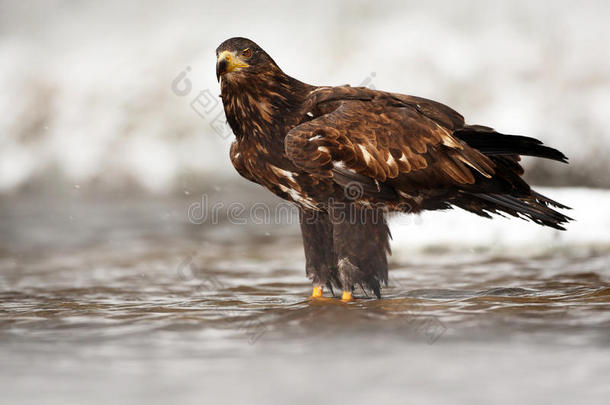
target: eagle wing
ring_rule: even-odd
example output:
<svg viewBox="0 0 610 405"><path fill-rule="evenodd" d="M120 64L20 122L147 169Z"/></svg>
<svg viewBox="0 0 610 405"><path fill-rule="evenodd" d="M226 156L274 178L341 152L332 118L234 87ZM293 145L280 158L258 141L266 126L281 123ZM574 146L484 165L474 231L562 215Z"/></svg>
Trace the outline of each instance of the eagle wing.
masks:
<svg viewBox="0 0 610 405"><path fill-rule="evenodd" d="M321 177L330 178L344 187L350 182L360 183L364 192L380 195L389 193L389 189L420 191L424 188L475 184L474 171L488 178L494 175L494 162L487 156L473 148L453 135L453 131L464 126L463 117L448 107L426 99L345 86L320 88L312 92L303 107L312 119L295 127L288 132L285 139L285 152L298 168Z"/></svg>
<svg viewBox="0 0 610 405"><path fill-rule="evenodd" d="M230 147L230 159L237 172L243 177L255 183L260 184L260 183L247 169L243 160L243 158L239 149L239 145L237 141L233 141Z"/></svg>

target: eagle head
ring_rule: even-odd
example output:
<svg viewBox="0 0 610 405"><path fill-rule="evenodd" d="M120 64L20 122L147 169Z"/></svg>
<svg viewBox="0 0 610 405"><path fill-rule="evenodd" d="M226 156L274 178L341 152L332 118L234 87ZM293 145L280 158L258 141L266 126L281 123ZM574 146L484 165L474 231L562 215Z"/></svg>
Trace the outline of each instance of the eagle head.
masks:
<svg viewBox="0 0 610 405"><path fill-rule="evenodd" d="M218 81L221 76L226 80L242 78L263 73L270 70L279 69L271 57L261 48L254 42L246 38L239 37L235 37L227 40L220 44L216 51L217 62L216 63L216 73Z"/></svg>

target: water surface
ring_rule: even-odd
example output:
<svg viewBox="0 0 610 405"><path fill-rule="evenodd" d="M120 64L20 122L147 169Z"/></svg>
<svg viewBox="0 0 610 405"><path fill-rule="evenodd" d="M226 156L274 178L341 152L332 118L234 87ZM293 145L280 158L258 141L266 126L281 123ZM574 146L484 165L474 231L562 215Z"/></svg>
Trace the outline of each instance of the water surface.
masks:
<svg viewBox="0 0 610 405"><path fill-rule="evenodd" d="M193 225L186 220L187 199L133 199L91 200L14 198L3 202L0 247L0 386L7 403L63 403L208 403L214 401L299 403L342 401L361 403L376 401L478 403L550 402L557 403L600 403L610 393L607 381L610 376L610 255L598 248L551 252L539 257L523 257L513 252L502 255L468 251L460 253L421 252L391 263L390 283L382 300L370 299L357 290L358 301L344 304L326 292L326 299L308 300L311 286L304 276L304 262L298 229L294 224L232 224L221 218L217 224Z"/></svg>

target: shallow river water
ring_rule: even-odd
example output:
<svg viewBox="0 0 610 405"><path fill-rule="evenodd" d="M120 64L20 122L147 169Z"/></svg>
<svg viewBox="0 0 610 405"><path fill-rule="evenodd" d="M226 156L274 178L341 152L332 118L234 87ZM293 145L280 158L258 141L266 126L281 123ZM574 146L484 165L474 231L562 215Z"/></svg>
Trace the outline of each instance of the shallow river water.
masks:
<svg viewBox="0 0 610 405"><path fill-rule="evenodd" d="M498 254L431 250L392 260L389 286L383 290L383 300L368 299L360 292L357 302L345 303L331 297L309 300L310 285L304 274L304 258L296 224L237 224L221 219L215 224L195 225L186 220L187 199L150 199L118 198L107 200L62 198L46 200L18 197L3 200L0 217L0 388L4 403L307 403L317 402L388 403L604 403L610 393L610 255L603 249L552 250L540 255Z"/></svg>

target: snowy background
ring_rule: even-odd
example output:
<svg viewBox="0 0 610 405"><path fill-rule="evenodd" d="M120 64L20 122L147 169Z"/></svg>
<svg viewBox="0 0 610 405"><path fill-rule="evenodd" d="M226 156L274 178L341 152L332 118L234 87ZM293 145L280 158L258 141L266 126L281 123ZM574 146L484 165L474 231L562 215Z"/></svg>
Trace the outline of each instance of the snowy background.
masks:
<svg viewBox="0 0 610 405"><path fill-rule="evenodd" d="M526 160L529 179L538 184L610 187L610 130L610 54L607 43L610 33L610 1L399 1L395 2L323 1L294 2L200 1L0 1L0 193L61 189L67 185L89 190L132 190L165 194L204 189L229 181L240 181L227 158L231 137L219 125L218 85L214 73L214 50L226 37L246 36L261 44L287 73L312 84L364 84L380 89L428 97L447 103L462 113L470 123L488 124L503 132L532 135L568 154L571 165ZM197 99L198 112L190 105Z"/></svg>
<svg viewBox="0 0 610 405"><path fill-rule="evenodd" d="M413 403L503 403L603 404L610 395L610 158L610 1L542 0L334 1L264 2L231 1L0 0L0 365L0 391L5 404L128 403L138 404L267 403L271 397L278 403L392 403L407 397ZM215 47L231 36L246 36L258 42L289 75L316 85L362 85L435 99L458 109L470 123L488 124L503 132L535 136L569 155L570 165L525 158L528 179L544 194L575 209L562 212L576 219L562 232L511 218L484 219L460 210L393 216L390 284L382 301L364 300L347 305L304 300L310 290L296 214L287 223L274 220L286 207L269 192L239 177L229 163L228 150L232 137L224 128L215 75ZM254 345L244 335L250 322L264 323L266 334ZM421 316L445 327L433 345L425 339L434 328L422 329ZM274 216L259 224L261 203ZM247 208L231 222L234 202ZM208 221L193 221L191 206ZM220 221L211 219L219 206Z"/></svg>

